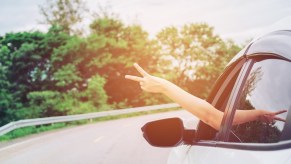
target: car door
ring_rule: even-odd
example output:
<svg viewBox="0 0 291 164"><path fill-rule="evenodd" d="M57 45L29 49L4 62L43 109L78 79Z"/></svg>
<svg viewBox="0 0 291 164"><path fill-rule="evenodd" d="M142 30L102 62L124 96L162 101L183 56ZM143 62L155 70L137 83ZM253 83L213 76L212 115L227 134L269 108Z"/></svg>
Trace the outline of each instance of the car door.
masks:
<svg viewBox="0 0 291 164"><path fill-rule="evenodd" d="M212 150L216 143L215 138L217 131L213 128L206 124L200 121L196 131L197 132L196 137L197 142L193 146L187 145L182 145L178 147L173 148L169 156L168 160L168 164L186 163L191 163L195 160L195 163L206 163L210 162L209 160L213 159L212 156ZM224 112L225 107L230 96L232 90L234 89L236 81L247 59L243 58L228 66L224 72L218 79L212 90L212 91L207 100L210 103L218 109ZM206 158L208 161L205 161Z"/></svg>
<svg viewBox="0 0 291 164"><path fill-rule="evenodd" d="M261 164L289 163L291 156L291 112L285 112L278 116L281 118L286 119L286 123L278 121L270 124L259 121L254 121L239 125L232 126L233 118L236 110L255 110L260 109L269 110L274 112L282 110L291 110L291 64L288 60L269 54L257 54L250 58L246 58L234 64L229 68L233 71L227 71L219 81L208 101L218 109L225 112L221 128L218 132L201 122L197 130L198 140L191 146L186 145L176 148L171 152L170 156L179 156L179 163L196 163L200 164L213 163L219 164L232 163L248 163Z"/></svg>

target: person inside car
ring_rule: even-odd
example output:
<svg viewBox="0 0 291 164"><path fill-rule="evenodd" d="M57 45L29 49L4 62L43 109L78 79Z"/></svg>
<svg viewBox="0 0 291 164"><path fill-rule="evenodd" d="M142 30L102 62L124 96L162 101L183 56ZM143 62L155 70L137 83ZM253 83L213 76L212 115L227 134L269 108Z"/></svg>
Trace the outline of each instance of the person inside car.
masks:
<svg viewBox="0 0 291 164"><path fill-rule="evenodd" d="M125 75L125 78L134 81L139 82L141 89L148 92L157 93L161 93L165 95L177 103L182 107L197 117L204 122L217 130L219 129L221 124L224 113L218 110L206 101L195 96L190 94L171 82L166 80L149 74L142 68L136 63L133 65L142 76L142 77L135 76L129 75ZM277 120L285 122L285 120L277 116L278 115L287 111L288 110L281 110L277 112L273 112L261 109L255 110L237 110L234 117L233 124L234 125L242 124L248 122L258 120L268 123L272 123Z"/></svg>

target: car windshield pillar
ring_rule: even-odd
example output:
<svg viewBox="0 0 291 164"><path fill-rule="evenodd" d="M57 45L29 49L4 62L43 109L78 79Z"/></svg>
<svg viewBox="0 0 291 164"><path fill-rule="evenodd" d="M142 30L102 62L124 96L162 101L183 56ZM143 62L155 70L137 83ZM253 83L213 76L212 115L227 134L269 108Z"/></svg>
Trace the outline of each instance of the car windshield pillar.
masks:
<svg viewBox="0 0 291 164"><path fill-rule="evenodd" d="M230 132L230 128L232 125L233 118L235 113L235 109L234 111L237 101L238 96L239 98L239 94L241 94L242 90L241 84L243 84L246 80L246 75L249 74L252 64L253 66L254 60L249 58L243 66L234 85L234 87L231 93L230 92L230 97L227 102L227 104L225 108L224 116L221 125L221 127L217 135L217 140L220 141L228 141Z"/></svg>

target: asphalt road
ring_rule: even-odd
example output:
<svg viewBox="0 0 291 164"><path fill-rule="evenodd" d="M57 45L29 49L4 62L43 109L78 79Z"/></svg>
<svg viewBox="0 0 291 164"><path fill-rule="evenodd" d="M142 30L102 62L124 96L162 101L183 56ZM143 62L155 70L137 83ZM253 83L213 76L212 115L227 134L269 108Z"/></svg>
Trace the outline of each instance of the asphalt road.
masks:
<svg viewBox="0 0 291 164"><path fill-rule="evenodd" d="M140 129L146 122L158 119L173 117L179 117L188 122L185 126L188 126L195 123L195 117L183 110L177 111L143 116L96 123L52 131L41 134L31 136L24 139L17 140L7 144L3 144L0 148L0 163L3 164L47 164L114 164L160 164L167 163L168 155L171 149L169 148L158 148L150 146L144 139Z"/></svg>

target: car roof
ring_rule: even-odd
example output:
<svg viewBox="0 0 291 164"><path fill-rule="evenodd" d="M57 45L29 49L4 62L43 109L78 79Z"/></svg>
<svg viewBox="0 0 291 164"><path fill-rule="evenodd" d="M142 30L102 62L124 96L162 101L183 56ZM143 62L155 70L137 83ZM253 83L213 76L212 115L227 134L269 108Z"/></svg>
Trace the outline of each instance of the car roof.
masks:
<svg viewBox="0 0 291 164"><path fill-rule="evenodd" d="M244 57L256 56L264 54L265 55L278 56L291 60L291 30L277 30L279 31L274 31L266 34L253 40L236 55L231 61L228 65Z"/></svg>

